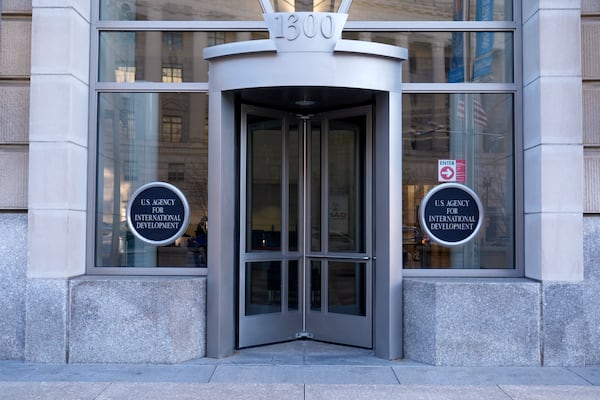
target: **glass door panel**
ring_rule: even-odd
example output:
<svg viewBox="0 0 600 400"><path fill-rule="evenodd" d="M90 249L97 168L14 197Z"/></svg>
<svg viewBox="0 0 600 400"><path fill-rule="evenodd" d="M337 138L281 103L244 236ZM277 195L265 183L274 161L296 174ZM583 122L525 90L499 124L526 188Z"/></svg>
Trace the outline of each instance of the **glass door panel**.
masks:
<svg viewBox="0 0 600 400"><path fill-rule="evenodd" d="M322 165L321 148L322 146L321 125L320 121L311 121L309 131L309 143L308 160L310 181L307 189L309 198L310 226L310 251L315 252L321 251L321 233L322 229L321 220L321 206Z"/></svg>
<svg viewBox="0 0 600 400"><path fill-rule="evenodd" d="M328 240L328 252L352 252L356 253L365 251L364 240L364 185L365 173L364 154L365 142L364 138L365 116L334 119L329 121L328 140Z"/></svg>
<svg viewBox="0 0 600 400"><path fill-rule="evenodd" d="M246 280L245 315L252 315L281 312L281 261L264 261L258 262L246 263Z"/></svg>
<svg viewBox="0 0 600 400"><path fill-rule="evenodd" d="M365 277L366 271L366 267L365 263L333 261L329 262L328 275L328 312L333 313L361 316L366 316L366 282Z"/></svg>
<svg viewBox="0 0 600 400"><path fill-rule="evenodd" d="M276 251L281 249L281 215L282 159L282 120L277 118L248 115L247 132L247 143L248 153L246 171L247 176L246 185L247 192L246 203L247 210L246 235L247 241L246 245L247 251Z"/></svg>

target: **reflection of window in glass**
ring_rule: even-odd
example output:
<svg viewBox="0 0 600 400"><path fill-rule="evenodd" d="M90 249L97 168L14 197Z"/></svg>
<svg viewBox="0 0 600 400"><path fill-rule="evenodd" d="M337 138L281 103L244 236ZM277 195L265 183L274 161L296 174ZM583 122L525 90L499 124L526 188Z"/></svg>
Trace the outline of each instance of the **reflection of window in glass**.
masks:
<svg viewBox="0 0 600 400"><path fill-rule="evenodd" d="M180 182L185 180L185 163L169 163L168 166L168 181L171 182Z"/></svg>
<svg viewBox="0 0 600 400"><path fill-rule="evenodd" d="M163 40L163 47L169 51L174 51L179 50L183 48L183 32L163 32L162 36Z"/></svg>
<svg viewBox="0 0 600 400"><path fill-rule="evenodd" d="M135 77L136 69L137 68L133 67L120 66L115 69L115 82L120 83L130 83L135 82Z"/></svg>
<svg viewBox="0 0 600 400"><path fill-rule="evenodd" d="M162 120L162 135L161 137L163 142L182 142L182 134L183 122L182 117L179 116L163 115Z"/></svg>
<svg viewBox="0 0 600 400"><path fill-rule="evenodd" d="M125 160L123 163L123 179L126 181L136 181L138 178L138 167L136 162L132 161Z"/></svg>
<svg viewBox="0 0 600 400"><path fill-rule="evenodd" d="M183 68L180 61L184 56L183 51L183 32L162 32L162 52L163 56L162 71L162 82L171 83L179 83L183 82Z"/></svg>
<svg viewBox="0 0 600 400"><path fill-rule="evenodd" d="M169 83L179 83L183 82L183 69L181 65L163 65L162 70L162 82Z"/></svg>
<svg viewBox="0 0 600 400"><path fill-rule="evenodd" d="M223 32L208 32L207 35L207 42L208 46L213 46L226 43L225 42L225 33Z"/></svg>

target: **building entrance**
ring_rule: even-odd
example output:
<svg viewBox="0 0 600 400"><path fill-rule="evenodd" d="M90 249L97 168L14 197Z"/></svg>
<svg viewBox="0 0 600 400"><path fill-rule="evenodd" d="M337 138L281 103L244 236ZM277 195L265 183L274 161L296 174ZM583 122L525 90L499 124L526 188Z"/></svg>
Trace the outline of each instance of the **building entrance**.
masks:
<svg viewBox="0 0 600 400"><path fill-rule="evenodd" d="M241 121L240 182L240 247L238 271L239 293L238 316L238 348L305 338L369 348L373 347L372 328L373 323L372 174L371 106L365 106L315 114L293 114L258 107L242 106Z"/></svg>

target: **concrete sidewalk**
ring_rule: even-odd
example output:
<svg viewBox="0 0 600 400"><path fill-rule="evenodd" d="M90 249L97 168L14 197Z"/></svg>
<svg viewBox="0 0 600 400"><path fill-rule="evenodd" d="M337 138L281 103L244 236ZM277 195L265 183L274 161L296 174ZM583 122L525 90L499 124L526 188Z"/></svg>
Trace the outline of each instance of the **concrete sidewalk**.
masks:
<svg viewBox="0 0 600 400"><path fill-rule="evenodd" d="M59 400L160 399L307 399L365 399L374 400L411 399L476 400L487 399L510 400L557 399L600 400L600 366L580 368L549 367L435 367L404 360L390 361L375 358L370 351L309 341L298 341L289 343L244 350L229 358L217 360L205 358L175 365L70 364L36 364L13 361L0 361L0 399L55 399Z"/></svg>

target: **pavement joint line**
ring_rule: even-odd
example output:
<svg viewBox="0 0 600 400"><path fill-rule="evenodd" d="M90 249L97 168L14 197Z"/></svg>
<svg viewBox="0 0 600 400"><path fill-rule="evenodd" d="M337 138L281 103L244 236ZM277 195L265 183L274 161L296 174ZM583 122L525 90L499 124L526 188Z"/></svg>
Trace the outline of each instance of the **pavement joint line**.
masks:
<svg viewBox="0 0 600 400"><path fill-rule="evenodd" d="M398 385L401 385L402 384L400 379L395 369L391 365L389 368L391 369L393 374L397 381Z"/></svg>
<svg viewBox="0 0 600 400"><path fill-rule="evenodd" d="M213 369L211 374L209 378L208 379L208 383L212 383L211 382L215 374L218 367L218 365L214 365L216 366L213 366Z"/></svg>
<svg viewBox="0 0 600 400"><path fill-rule="evenodd" d="M579 373L571 368L572 367L565 367L566 370L579 377L590 384L590 385L595 386L595 384L584 376Z"/></svg>
<svg viewBox="0 0 600 400"><path fill-rule="evenodd" d="M512 396L505 391L501 384L497 384L498 389L508 397L508 399L515 400Z"/></svg>
<svg viewBox="0 0 600 400"><path fill-rule="evenodd" d="M96 400L100 398L104 392L108 390L108 388L112 386L114 382L111 381L110 383L109 381L103 389L93 400Z"/></svg>

